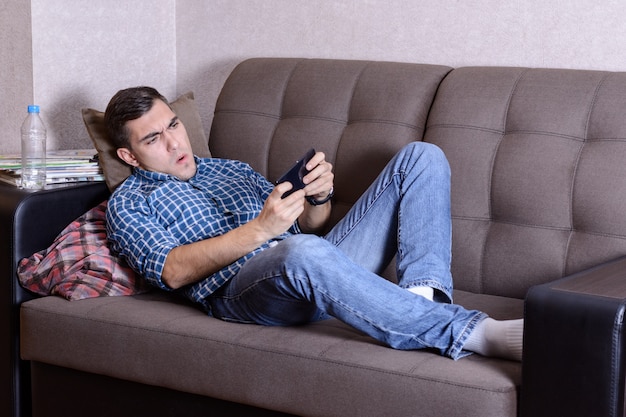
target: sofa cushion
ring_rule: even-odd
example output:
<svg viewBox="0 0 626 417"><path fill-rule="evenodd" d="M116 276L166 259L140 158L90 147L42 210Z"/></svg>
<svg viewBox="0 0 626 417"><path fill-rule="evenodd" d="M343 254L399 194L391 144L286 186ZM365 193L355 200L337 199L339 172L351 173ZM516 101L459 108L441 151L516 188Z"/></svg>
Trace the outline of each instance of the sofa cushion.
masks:
<svg viewBox="0 0 626 417"><path fill-rule="evenodd" d="M116 150L110 141L104 121L104 112L85 107L82 111L83 120L89 135L98 153L104 176L108 187L111 192L132 173L132 169L117 157ZM173 110L183 123L187 131L194 153L202 158L211 156L199 113L192 92L182 95L170 104Z"/></svg>
<svg viewBox="0 0 626 417"><path fill-rule="evenodd" d="M303 326L273 327L227 323L210 317L185 302L174 299L171 294L156 292L137 296L97 298L73 302L56 297L46 297L24 303L21 310L22 334L22 358L222 399L304 416L405 416L420 408L420 414L429 416L496 417L516 414L517 388L520 384L520 363L486 358L475 355L456 361L425 351L400 351L383 346L371 338L333 319ZM522 317L522 301L499 297L475 295L458 292L454 297L469 308L481 308L497 318Z"/></svg>
<svg viewBox="0 0 626 417"><path fill-rule="evenodd" d="M452 180L453 252L452 270L457 289L523 298L529 287L554 280L626 254L626 163L626 73L618 73L571 70L513 68L469 68L455 69L442 81L430 113L425 138L443 149L451 165Z"/></svg>
<svg viewBox="0 0 626 417"><path fill-rule="evenodd" d="M451 69L445 66L402 63L313 59L254 58L244 61L233 70L218 98L210 136L211 150L216 157L242 160L272 181L285 172L309 147L324 152L328 161L334 164L335 186L331 223L338 221L365 190L391 158L407 143L421 139L433 98L441 81Z"/></svg>

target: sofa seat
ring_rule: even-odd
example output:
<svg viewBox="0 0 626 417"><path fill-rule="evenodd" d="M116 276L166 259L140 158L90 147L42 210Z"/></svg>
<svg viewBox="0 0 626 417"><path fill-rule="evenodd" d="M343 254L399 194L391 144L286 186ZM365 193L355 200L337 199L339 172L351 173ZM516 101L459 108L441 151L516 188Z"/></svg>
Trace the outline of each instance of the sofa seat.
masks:
<svg viewBox="0 0 626 417"><path fill-rule="evenodd" d="M227 323L210 317L183 300L174 300L170 294L155 292L129 297L108 297L69 302L59 297L46 297L24 303L21 310L22 336L22 355L29 360L201 395L303 416L406 416L428 403L428 411L419 415L440 416L456 415L454 410L473 410L466 417L516 415L518 388L521 384L521 367L519 363L475 356L456 361L427 352L393 350L334 319L298 327L281 328ZM480 308L499 318L522 317L523 300L457 291L455 301L471 308Z"/></svg>

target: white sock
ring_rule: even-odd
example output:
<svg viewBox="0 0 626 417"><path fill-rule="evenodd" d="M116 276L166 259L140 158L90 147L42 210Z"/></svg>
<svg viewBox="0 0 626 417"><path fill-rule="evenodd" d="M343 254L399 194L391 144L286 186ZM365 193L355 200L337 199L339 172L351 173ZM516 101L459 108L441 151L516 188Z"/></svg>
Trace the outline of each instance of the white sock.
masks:
<svg viewBox="0 0 626 417"><path fill-rule="evenodd" d="M487 318L479 323L469 336L463 348L485 356L496 357L519 361L522 361L523 337L523 319L498 321L491 318Z"/></svg>
<svg viewBox="0 0 626 417"><path fill-rule="evenodd" d="M421 296L431 301L433 301L434 297L434 290L432 287L424 286L413 286L415 287L408 288L408 291Z"/></svg>

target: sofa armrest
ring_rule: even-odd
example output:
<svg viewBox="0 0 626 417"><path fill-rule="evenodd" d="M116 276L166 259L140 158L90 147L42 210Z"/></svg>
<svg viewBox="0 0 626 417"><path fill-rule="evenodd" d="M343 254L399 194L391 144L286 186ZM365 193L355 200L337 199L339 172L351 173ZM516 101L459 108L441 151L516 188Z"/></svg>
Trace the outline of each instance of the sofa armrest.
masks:
<svg viewBox="0 0 626 417"><path fill-rule="evenodd" d="M525 301L524 356L522 366L521 416L536 417L561 415L574 416L622 416L624 412L625 371L626 351L623 323L626 300L626 257L625 257L556 281L530 288Z"/></svg>
<svg viewBox="0 0 626 417"><path fill-rule="evenodd" d="M8 388L0 392L0 415L25 416L30 415L30 377L28 364L19 359L19 307L22 302L35 296L22 288L17 280L17 265L21 259L49 246L57 235L72 221L89 209L108 198L109 192L104 183L85 183L46 189L34 193L7 186L0 186L0 269L6 275L0 281L0 292L2 299L0 303L0 331L3 335L4 340L0 345L0 355L3 359L0 363L0 385Z"/></svg>
<svg viewBox="0 0 626 417"><path fill-rule="evenodd" d="M9 255L11 260L11 276L17 284L16 273L19 260L48 247L59 233L70 223L85 212L108 198L109 193L104 183L83 183L74 185L48 189L36 192L27 192L15 189L2 189L2 201L0 211L0 221L4 236L10 236L10 241L1 243L3 255ZM24 301L16 288L16 302Z"/></svg>

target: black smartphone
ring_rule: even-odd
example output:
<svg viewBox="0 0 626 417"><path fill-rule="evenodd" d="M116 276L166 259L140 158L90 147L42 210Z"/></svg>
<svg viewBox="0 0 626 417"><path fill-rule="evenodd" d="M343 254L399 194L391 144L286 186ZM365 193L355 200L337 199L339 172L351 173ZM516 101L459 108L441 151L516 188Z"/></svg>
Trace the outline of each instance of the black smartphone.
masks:
<svg viewBox="0 0 626 417"><path fill-rule="evenodd" d="M311 148L283 175L276 181L276 184L279 184L283 182L289 182L293 185L292 189L283 194L281 198L284 198L296 191L305 187L305 185L302 180L310 171L306 169L306 165L315 154L315 150Z"/></svg>

